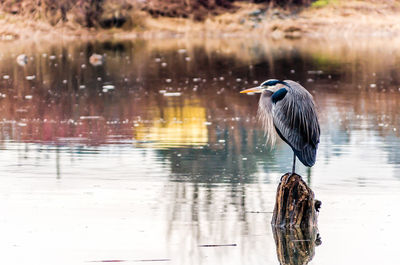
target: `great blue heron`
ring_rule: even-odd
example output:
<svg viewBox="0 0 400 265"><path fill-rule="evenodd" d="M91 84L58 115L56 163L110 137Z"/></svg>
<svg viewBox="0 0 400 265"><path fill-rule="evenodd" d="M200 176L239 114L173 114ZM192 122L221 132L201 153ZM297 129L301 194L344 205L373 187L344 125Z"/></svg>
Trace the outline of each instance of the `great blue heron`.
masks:
<svg viewBox="0 0 400 265"><path fill-rule="evenodd" d="M293 162L292 174L295 174L295 169L296 155L305 166L311 167L315 164L316 156L320 135L320 129L313 99L310 93L301 85L291 80L286 80L282 81L274 79L265 81L259 86L241 91L240 93L261 93L258 110L258 114L263 124L264 130L267 136L267 140L272 146L275 142L276 138L274 128L277 133L292 149L294 153Z"/></svg>

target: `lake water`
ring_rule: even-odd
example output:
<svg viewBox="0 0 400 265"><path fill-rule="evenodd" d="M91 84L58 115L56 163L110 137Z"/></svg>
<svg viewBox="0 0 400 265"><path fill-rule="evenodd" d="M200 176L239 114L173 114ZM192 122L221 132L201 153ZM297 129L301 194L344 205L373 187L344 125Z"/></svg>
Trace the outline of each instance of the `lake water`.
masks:
<svg viewBox="0 0 400 265"><path fill-rule="evenodd" d="M100 42L46 43L1 43L0 51L0 247L4 264L100 264L104 262L142 264L279 264L273 231L270 225L276 190L281 175L291 170L292 154L290 148L280 141L274 149L268 149L256 115L258 96L243 95L238 92L270 78L291 79L300 82L312 93L317 104L322 133L315 167L308 169L297 163L297 170L314 190L317 199L322 201L318 230L313 232L312 240L287 233L290 249L302 242L308 242L305 253L291 253L290 264L400 264L398 246L400 214L400 47L387 40L368 42L271 41L226 39L212 40L169 39ZM103 58L90 57L97 53Z"/></svg>

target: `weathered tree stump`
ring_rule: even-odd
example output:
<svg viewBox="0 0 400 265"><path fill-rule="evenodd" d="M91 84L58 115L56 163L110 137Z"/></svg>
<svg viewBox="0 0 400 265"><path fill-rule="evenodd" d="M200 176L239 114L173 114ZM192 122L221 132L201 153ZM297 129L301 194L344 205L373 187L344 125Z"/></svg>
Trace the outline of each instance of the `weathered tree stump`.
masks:
<svg viewBox="0 0 400 265"><path fill-rule="evenodd" d="M272 226L293 228L294 227L313 227L317 225L317 218L319 209L321 202L314 199L314 193L303 180L300 175L288 173L282 176L282 177L277 190L276 199L272 221Z"/></svg>
<svg viewBox="0 0 400 265"><path fill-rule="evenodd" d="M277 256L279 261L281 265L304 265L310 262L313 258L315 254L315 247L321 244L321 240L318 233L318 228L310 226L308 227L285 228L277 227L273 227L273 233L276 246Z"/></svg>

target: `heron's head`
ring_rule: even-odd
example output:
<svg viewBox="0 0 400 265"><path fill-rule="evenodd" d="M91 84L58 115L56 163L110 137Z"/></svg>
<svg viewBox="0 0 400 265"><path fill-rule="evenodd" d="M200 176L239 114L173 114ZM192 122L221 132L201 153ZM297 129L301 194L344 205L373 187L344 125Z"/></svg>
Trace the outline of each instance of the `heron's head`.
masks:
<svg viewBox="0 0 400 265"><path fill-rule="evenodd" d="M258 111L258 116L263 125L264 131L267 137L267 141L272 147L276 141L276 137L275 128L273 122L272 110L273 104L284 97L287 91L286 89L281 89L289 86L286 82L275 79L270 79L261 83L259 86L240 91L240 93L262 93L262 96L260 97Z"/></svg>
<svg viewBox="0 0 400 265"><path fill-rule="evenodd" d="M240 91L240 93L265 93L269 95L271 95L280 89L284 87L287 87L287 83L283 81L275 79L270 79L261 83L259 86L247 89Z"/></svg>

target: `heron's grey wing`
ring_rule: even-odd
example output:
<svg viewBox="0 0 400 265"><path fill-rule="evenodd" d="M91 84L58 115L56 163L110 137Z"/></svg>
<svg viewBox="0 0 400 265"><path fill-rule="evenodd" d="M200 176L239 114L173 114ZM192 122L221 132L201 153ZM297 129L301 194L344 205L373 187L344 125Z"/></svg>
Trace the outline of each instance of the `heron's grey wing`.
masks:
<svg viewBox="0 0 400 265"><path fill-rule="evenodd" d="M290 145L302 163L308 166L312 166L315 162L316 151L319 141L320 129L314 103L311 95L300 85L292 81L285 81L290 85L287 95L281 100L276 103L273 108L273 120L277 131L281 138Z"/></svg>

